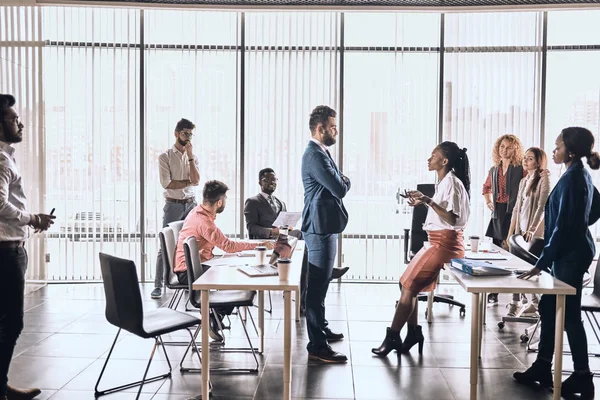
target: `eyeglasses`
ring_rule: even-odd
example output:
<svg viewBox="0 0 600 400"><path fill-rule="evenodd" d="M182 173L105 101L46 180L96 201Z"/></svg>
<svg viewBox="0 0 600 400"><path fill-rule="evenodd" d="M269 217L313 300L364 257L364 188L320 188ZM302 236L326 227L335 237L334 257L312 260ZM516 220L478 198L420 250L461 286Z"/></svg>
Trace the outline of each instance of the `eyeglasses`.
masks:
<svg viewBox="0 0 600 400"><path fill-rule="evenodd" d="M268 182L277 182L278 180L278 178L261 178L261 181Z"/></svg>
<svg viewBox="0 0 600 400"><path fill-rule="evenodd" d="M9 122L13 123L17 125L20 124L20 121L18 116L16 116L11 118L5 119L2 121Z"/></svg>
<svg viewBox="0 0 600 400"><path fill-rule="evenodd" d="M192 138L194 136L193 132L180 131L178 131L182 134L187 138Z"/></svg>

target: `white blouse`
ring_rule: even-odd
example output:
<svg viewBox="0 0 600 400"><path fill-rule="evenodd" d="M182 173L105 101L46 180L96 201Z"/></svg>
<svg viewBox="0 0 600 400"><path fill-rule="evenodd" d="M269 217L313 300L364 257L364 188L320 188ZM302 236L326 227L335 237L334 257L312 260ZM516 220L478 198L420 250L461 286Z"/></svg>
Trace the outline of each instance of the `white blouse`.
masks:
<svg viewBox="0 0 600 400"><path fill-rule="evenodd" d="M430 206L427 215L426 220L423 226L424 231L447 230L461 230L465 228L468 222L470 211L469 197L463 183L456 176L453 172L449 172L437 185L432 200L447 211L450 211L457 216L457 220L454 226L444 221Z"/></svg>

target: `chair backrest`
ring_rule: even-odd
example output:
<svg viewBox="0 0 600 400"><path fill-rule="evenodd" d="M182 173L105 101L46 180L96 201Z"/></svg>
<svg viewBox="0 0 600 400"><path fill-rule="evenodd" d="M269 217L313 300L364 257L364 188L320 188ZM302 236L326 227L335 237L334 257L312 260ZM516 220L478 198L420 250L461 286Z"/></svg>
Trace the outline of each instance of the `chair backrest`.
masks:
<svg viewBox="0 0 600 400"><path fill-rule="evenodd" d="M428 207L414 207L413 209L410 236L410 259L422 248L425 241L427 241L427 234L423 229L423 224L425 223ZM435 193L435 184L418 184L416 190L431 198Z"/></svg>
<svg viewBox="0 0 600 400"><path fill-rule="evenodd" d="M522 235L518 234L514 234L509 237L509 249L510 253L511 253L532 265L535 265L538 259L538 257L530 252L529 249L533 244L533 242L531 243L526 242Z"/></svg>
<svg viewBox="0 0 600 400"><path fill-rule="evenodd" d="M173 234L175 238L175 242L177 243L180 231L183 228L184 220L179 220L181 221L175 221L168 224L166 225L169 227L173 230Z"/></svg>
<svg viewBox="0 0 600 400"><path fill-rule="evenodd" d="M195 308L200 308L200 304L192 287L194 281L200 277L204 272L204 267L201 262L196 239L192 236L185 239L184 244L184 252L186 263L188 278L188 285L190 302Z"/></svg>
<svg viewBox="0 0 600 400"><path fill-rule="evenodd" d="M598 297L600 297L600 258L599 258L596 264L593 280L594 287L593 290L593 294Z"/></svg>
<svg viewBox="0 0 600 400"><path fill-rule="evenodd" d="M175 235L174 229L168 225L167 227L163 228L159 234L163 264L163 274L164 281L167 285L167 287L171 287L175 285L180 285L177 276L173 270L173 265L174 261L178 235Z"/></svg>
<svg viewBox="0 0 600 400"><path fill-rule="evenodd" d="M137 335L144 335L143 322L143 306L135 263L133 261L112 256L101 252L99 255L106 302L105 314L107 321L113 325Z"/></svg>

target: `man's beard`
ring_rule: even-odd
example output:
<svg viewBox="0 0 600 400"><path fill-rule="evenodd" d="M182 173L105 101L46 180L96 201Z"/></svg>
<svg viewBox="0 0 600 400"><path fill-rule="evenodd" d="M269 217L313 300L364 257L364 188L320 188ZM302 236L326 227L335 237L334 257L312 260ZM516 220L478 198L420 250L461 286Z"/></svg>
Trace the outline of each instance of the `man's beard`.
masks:
<svg viewBox="0 0 600 400"><path fill-rule="evenodd" d="M216 213L219 214L223 212L225 208L225 205L220 206L218 209L217 207Z"/></svg>
<svg viewBox="0 0 600 400"><path fill-rule="evenodd" d="M336 139L328 134L329 135L324 136L323 139L323 143L328 147L333 145L336 143Z"/></svg>
<svg viewBox="0 0 600 400"><path fill-rule="evenodd" d="M184 141L179 138L177 139L179 144L184 147L185 146L187 145L188 141Z"/></svg>
<svg viewBox="0 0 600 400"><path fill-rule="evenodd" d="M9 129L4 128L3 130L4 134L4 141L7 143L20 143L23 139L22 134L22 130L20 130L16 133L14 133Z"/></svg>

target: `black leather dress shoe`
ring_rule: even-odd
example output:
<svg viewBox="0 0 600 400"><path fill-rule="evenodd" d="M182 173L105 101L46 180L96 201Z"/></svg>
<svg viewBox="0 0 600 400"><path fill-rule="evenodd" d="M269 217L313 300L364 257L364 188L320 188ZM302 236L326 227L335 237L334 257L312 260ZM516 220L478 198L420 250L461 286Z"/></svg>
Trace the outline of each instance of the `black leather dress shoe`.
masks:
<svg viewBox="0 0 600 400"><path fill-rule="evenodd" d="M328 342L332 342L339 341L344 339L344 337L343 333L335 333L330 330L332 329L326 328L324 330L325 334L326 332L326 337Z"/></svg>
<svg viewBox="0 0 600 400"><path fill-rule="evenodd" d="M345 267L341 268L334 268L332 272L332 280L335 279L341 278L349 269L349 267Z"/></svg>
<svg viewBox="0 0 600 400"><path fill-rule="evenodd" d="M327 346L317 349L309 351L309 359L329 363L347 363L347 358L344 354L334 351L331 347L327 345Z"/></svg>

